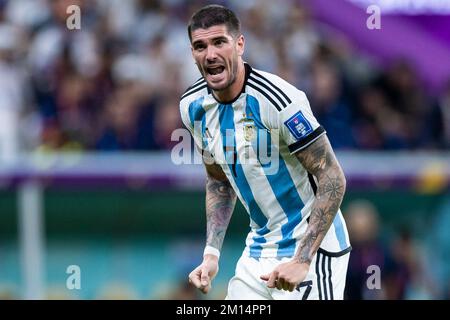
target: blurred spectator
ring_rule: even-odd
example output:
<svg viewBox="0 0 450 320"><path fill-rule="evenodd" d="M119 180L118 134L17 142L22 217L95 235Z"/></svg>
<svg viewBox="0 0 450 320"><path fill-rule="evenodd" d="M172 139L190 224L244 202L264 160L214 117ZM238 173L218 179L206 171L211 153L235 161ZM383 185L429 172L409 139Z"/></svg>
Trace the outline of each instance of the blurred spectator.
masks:
<svg viewBox="0 0 450 320"><path fill-rule="evenodd" d="M407 60L398 60L390 66L386 73L383 73L377 81L379 86L385 93L389 103L379 113L382 120L379 124L383 132L385 143L384 147L387 149L408 149L423 147L429 143L431 126L424 121L431 110L430 104L423 90L424 86L420 83L419 78L412 66Z"/></svg>
<svg viewBox="0 0 450 320"><path fill-rule="evenodd" d="M156 111L155 119L154 134L154 138L158 146L162 149L169 149L178 142L171 141L171 135L173 131L182 126L180 118L178 114L179 108L178 103L178 99L171 97L171 98L163 99L165 103L159 106Z"/></svg>
<svg viewBox="0 0 450 320"><path fill-rule="evenodd" d="M359 107L357 110L356 120L354 124L354 132L353 134L355 138L357 146L363 149L382 149L384 145L383 133L379 125L380 117L379 118L380 110L384 109L387 104L387 99L382 91L374 87L366 87L360 92L359 101Z"/></svg>
<svg viewBox="0 0 450 320"><path fill-rule="evenodd" d="M407 229L398 230L388 247L381 240L381 235L379 229L379 220L377 210L371 203L362 200L351 203L347 209L346 218L353 249L350 258L347 280L346 295L347 299L384 299L391 300L414 299L432 299L438 297L439 293L429 272L429 267L436 268L426 264L427 256L422 248L416 243ZM381 289L369 289L366 282L371 274L367 272L367 268L372 265L379 266L381 273Z"/></svg>
<svg viewBox="0 0 450 320"><path fill-rule="evenodd" d="M100 150L112 151L127 150L139 150L152 149L156 148L153 135L153 114L156 101L143 101L140 90L136 84L130 84L117 89L107 101L101 117L102 121L98 139L96 143L96 148Z"/></svg>
<svg viewBox="0 0 450 320"><path fill-rule="evenodd" d="M266 35L271 31L266 29L275 27L264 22L267 21L267 12L264 6L255 6L244 12L241 20L247 22L246 28L244 32L246 41L245 55L244 56L245 60L252 65L257 66L264 66L264 70L270 72L275 71L279 63L276 48L273 44L273 38L272 40ZM264 52L264 54L260 53Z"/></svg>
<svg viewBox="0 0 450 320"><path fill-rule="evenodd" d="M5 162L13 162L21 148L20 143L20 122L22 113L25 111L26 103L26 91L27 87L26 74L21 66L18 56L22 38L21 30L6 22L2 21L2 9L0 4L0 156Z"/></svg>
<svg viewBox="0 0 450 320"><path fill-rule="evenodd" d="M380 241L378 212L372 204L366 201L360 200L351 203L345 212L345 216L353 249L350 255L349 267L346 284L346 299L356 300L401 299L403 294L406 279L404 278L404 274L400 273L391 256L388 248ZM381 274L381 289L370 289L367 285L367 280L371 274L368 271L368 267L373 265L379 267Z"/></svg>
<svg viewBox="0 0 450 320"><path fill-rule="evenodd" d="M438 294L428 272L425 267L424 259L425 255L419 246L416 244L408 230L400 230L392 244L392 249L393 257L403 276L401 284L396 287L391 286L391 290L395 290L392 295L396 295L402 299L406 299L410 300L415 299L432 299L438 296Z"/></svg>
<svg viewBox="0 0 450 320"><path fill-rule="evenodd" d="M309 13L306 9L297 3L293 7L288 13L286 29L286 41L285 45L288 64L296 66L294 69L297 73L304 74L308 72L308 68L314 56L316 49L320 43L318 32L313 26Z"/></svg>
<svg viewBox="0 0 450 320"><path fill-rule="evenodd" d="M312 95L309 97L317 119L328 133L330 141L334 148L352 148L354 145L351 129L351 125L352 115L348 103L342 93L342 80L336 67L330 62L322 60L319 57L314 63L312 69Z"/></svg>

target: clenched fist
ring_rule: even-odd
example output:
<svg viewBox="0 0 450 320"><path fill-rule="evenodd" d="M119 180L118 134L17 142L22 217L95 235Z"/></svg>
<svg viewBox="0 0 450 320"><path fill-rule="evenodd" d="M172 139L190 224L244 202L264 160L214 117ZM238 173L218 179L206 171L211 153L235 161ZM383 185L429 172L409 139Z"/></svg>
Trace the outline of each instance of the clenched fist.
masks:
<svg viewBox="0 0 450 320"><path fill-rule="evenodd" d="M292 292L296 287L299 284L305 279L308 273L309 268L309 264L305 263L301 263L297 260L293 260L288 262L280 264L270 273L265 275L261 275L260 278L265 281L267 281L267 288L276 288L280 290L286 290Z"/></svg>
<svg viewBox="0 0 450 320"><path fill-rule="evenodd" d="M204 294L208 293L211 288L211 283L214 278L218 272L219 268L218 263L218 259L216 256L208 254L204 256L203 263L193 270L189 275L189 282L199 289Z"/></svg>

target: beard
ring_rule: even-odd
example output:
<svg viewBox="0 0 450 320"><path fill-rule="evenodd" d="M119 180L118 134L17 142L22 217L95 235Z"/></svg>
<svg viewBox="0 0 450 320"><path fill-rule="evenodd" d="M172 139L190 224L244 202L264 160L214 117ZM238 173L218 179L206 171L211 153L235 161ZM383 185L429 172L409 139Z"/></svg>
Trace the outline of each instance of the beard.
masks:
<svg viewBox="0 0 450 320"><path fill-rule="evenodd" d="M224 69L223 73L227 72L227 78L225 82L217 83L212 82L208 80L208 79L210 75L208 72L206 67L199 68L199 70L206 81L208 85L209 88L215 91L222 91L228 89L236 80L237 71L238 67L237 58L235 58L230 64L229 66Z"/></svg>

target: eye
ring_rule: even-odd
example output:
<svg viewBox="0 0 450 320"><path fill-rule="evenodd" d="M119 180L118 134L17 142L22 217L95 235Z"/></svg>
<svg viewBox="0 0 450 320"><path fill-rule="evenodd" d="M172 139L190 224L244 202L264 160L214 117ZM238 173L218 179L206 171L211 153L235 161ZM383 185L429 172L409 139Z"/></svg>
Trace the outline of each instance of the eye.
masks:
<svg viewBox="0 0 450 320"><path fill-rule="evenodd" d="M194 46L194 50L199 51L203 50L205 47L205 45L200 43L199 44L195 44Z"/></svg>
<svg viewBox="0 0 450 320"><path fill-rule="evenodd" d="M222 39L219 39L215 41L214 44L216 46L220 46L224 44L226 42Z"/></svg>

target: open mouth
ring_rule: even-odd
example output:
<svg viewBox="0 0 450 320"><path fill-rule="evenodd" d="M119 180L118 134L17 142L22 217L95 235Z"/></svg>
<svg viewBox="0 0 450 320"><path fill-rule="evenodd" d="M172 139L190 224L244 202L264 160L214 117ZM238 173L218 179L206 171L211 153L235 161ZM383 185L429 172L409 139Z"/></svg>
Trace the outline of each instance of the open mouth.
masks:
<svg viewBox="0 0 450 320"><path fill-rule="evenodd" d="M221 66L216 66L218 67L207 67L206 70L209 75L216 75L220 74L224 71L225 67Z"/></svg>

